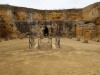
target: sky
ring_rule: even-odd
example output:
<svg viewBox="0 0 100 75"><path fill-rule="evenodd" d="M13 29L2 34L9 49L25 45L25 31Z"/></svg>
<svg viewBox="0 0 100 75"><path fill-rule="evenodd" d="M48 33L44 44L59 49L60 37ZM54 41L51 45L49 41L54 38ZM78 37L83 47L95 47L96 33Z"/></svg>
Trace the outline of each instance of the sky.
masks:
<svg viewBox="0 0 100 75"><path fill-rule="evenodd" d="M77 8L82 8L87 6L96 2L100 2L100 0L0 0L0 4L7 4L17 6L25 7L39 9L43 9L41 10L48 9L46 10L55 9L64 9Z"/></svg>

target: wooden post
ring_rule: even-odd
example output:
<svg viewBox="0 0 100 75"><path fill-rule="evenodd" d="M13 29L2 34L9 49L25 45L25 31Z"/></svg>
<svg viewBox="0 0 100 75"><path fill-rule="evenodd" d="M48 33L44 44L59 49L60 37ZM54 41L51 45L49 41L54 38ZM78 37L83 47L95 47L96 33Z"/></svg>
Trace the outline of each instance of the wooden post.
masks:
<svg viewBox="0 0 100 75"><path fill-rule="evenodd" d="M32 48L34 40L33 39L33 34L31 30L32 30L32 25L30 25L30 29L29 36L29 49Z"/></svg>
<svg viewBox="0 0 100 75"><path fill-rule="evenodd" d="M31 42L32 36L30 32L29 37L29 49L31 49L32 45L32 40Z"/></svg>
<svg viewBox="0 0 100 75"><path fill-rule="evenodd" d="M40 49L40 40L38 38L38 49Z"/></svg>
<svg viewBox="0 0 100 75"><path fill-rule="evenodd" d="M51 42L51 50L52 48L52 38L50 38Z"/></svg>
<svg viewBox="0 0 100 75"><path fill-rule="evenodd" d="M60 47L60 37L58 41L59 49Z"/></svg>

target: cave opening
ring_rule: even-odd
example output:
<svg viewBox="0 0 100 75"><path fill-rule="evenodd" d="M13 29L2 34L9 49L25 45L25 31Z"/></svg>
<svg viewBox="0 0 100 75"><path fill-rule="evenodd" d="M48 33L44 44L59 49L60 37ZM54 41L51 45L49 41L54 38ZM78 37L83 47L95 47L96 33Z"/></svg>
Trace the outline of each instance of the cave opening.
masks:
<svg viewBox="0 0 100 75"><path fill-rule="evenodd" d="M49 30L47 26L45 26L44 31L44 36L48 36L49 34Z"/></svg>

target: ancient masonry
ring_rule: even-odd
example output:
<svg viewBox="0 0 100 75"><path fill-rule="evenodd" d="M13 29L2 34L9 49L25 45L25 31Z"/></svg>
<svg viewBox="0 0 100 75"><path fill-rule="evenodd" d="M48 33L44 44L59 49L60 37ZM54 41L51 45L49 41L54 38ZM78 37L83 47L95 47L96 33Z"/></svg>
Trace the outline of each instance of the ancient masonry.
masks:
<svg viewBox="0 0 100 75"><path fill-rule="evenodd" d="M26 36L30 29L29 30L29 26L28 22L30 21L30 17L33 22L32 24L34 25L36 24L37 28L36 31L38 31L40 30L38 26L49 25L48 28L51 26L51 31L49 28L51 35L49 36L55 36L56 31L55 33L56 24L58 24L60 28L60 36L64 37L68 37L70 38L74 37L88 39L93 40L100 41L100 2L99 2L92 4L84 8L80 9L72 9L56 10L41 10L28 8L12 6L8 5L0 5L0 38L17 38L22 36L20 35L22 35Z"/></svg>

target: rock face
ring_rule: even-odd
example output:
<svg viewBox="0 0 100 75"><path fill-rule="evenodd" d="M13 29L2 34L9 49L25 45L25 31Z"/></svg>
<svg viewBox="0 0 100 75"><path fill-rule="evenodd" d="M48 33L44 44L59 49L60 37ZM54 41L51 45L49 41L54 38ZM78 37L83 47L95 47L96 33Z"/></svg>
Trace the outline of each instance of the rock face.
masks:
<svg viewBox="0 0 100 75"><path fill-rule="evenodd" d="M49 10L45 11L45 16L46 20L73 20L82 19L83 18L82 15L82 9L70 9L66 10Z"/></svg>
<svg viewBox="0 0 100 75"><path fill-rule="evenodd" d="M5 38L9 37L12 33L12 29L10 28L12 28L10 24L8 23L10 22L6 22L4 18L1 16L0 17L0 37Z"/></svg>
<svg viewBox="0 0 100 75"><path fill-rule="evenodd" d="M59 24L61 34L70 38L74 37L90 39L96 38L100 38L100 2L96 3L95 3L88 6L82 9L73 9L57 10L42 10L27 8L22 7L18 7L7 5L0 5L0 29L1 27L0 32L0 37L7 37L13 34L16 35L14 34L25 33L27 31L29 31L29 27L27 21L30 21L30 17L32 21L36 20L41 21L41 20L48 21L46 20L53 21L62 21ZM56 30L55 29L51 29L52 35L55 35L52 33ZM39 25L45 25L45 23L41 23L43 22L39 23L37 24ZM15 22L15 21L18 21L16 25ZM35 24L33 23L32 23L33 25ZM23 30L23 31L21 30L22 28ZM51 23L50 25L52 25Z"/></svg>
<svg viewBox="0 0 100 75"><path fill-rule="evenodd" d="M76 28L76 37L79 37L87 39L91 39L97 37L96 33L97 35L96 25L94 23L90 23L80 22L81 23L77 23Z"/></svg>
<svg viewBox="0 0 100 75"><path fill-rule="evenodd" d="M92 4L84 8L83 8L82 12L83 14L83 18L86 20L94 19L98 17L99 16L100 17L99 13L100 13L98 10L100 9L98 9L100 6L100 2L98 2L93 4Z"/></svg>

